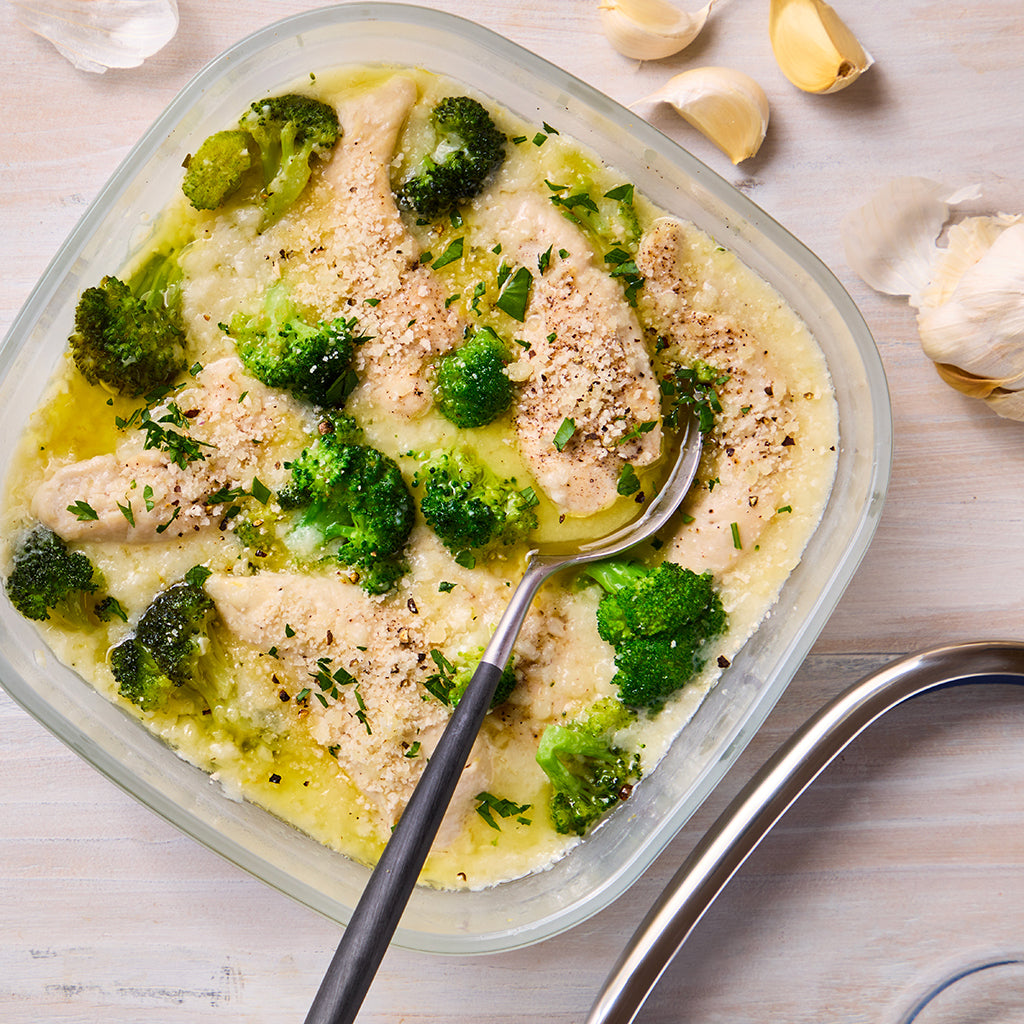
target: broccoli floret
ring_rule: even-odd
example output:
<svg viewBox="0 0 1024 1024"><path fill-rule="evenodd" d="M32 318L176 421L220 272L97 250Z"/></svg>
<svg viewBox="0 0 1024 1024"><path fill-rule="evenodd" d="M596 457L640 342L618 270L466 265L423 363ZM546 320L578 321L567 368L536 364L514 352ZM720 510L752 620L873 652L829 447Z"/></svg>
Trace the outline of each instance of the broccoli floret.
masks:
<svg viewBox="0 0 1024 1024"><path fill-rule="evenodd" d="M611 560L588 567L582 574L600 585L605 592L598 606L597 619L600 636L614 647L617 672L613 680L619 690L620 700L628 706L656 710L703 667L706 660L704 652L706 642L726 629L726 615L709 573L698 574L669 561L652 568L635 561Z"/></svg>
<svg viewBox="0 0 1024 1024"><path fill-rule="evenodd" d="M144 395L165 385L185 369L184 343L185 337L181 319L181 272L178 260L180 246L172 244L155 251L138 272L125 281L115 276L104 276L99 285L83 290L76 308L73 333L69 337L72 356L78 369L91 384L101 384L129 397Z"/></svg>
<svg viewBox="0 0 1024 1024"><path fill-rule="evenodd" d="M202 584L208 574L207 570L197 568L154 598L143 613L133 634L113 648L110 654L111 669L121 695L145 710L153 710L165 705L169 696L181 687L187 686L199 692L211 707L215 697L199 669L199 662L209 639L209 627L214 611L214 602L206 595Z"/></svg>
<svg viewBox="0 0 1024 1024"><path fill-rule="evenodd" d="M311 159L315 156L322 156L333 148L341 133L337 113L330 105L301 94L287 94L255 101L240 120L239 127L251 135L259 149L264 181L263 197L264 209L264 227L278 218L292 205L305 187L311 174Z"/></svg>
<svg viewBox="0 0 1024 1024"><path fill-rule="evenodd" d="M424 680L424 686L429 692L444 704L453 707L459 703L468 686L484 652L484 648L477 648L475 652L460 652L454 663L448 661L440 651L434 649L430 653L437 670ZM497 707L509 698L516 685L517 679L513 664L509 662L497 683L491 703L492 709Z"/></svg>
<svg viewBox="0 0 1024 1024"><path fill-rule="evenodd" d="M207 138L189 160L182 184L182 190L194 208L201 210L213 210L221 206L239 187L245 174L252 165L248 133L241 130L223 130L215 133Z"/></svg>
<svg viewBox="0 0 1024 1024"><path fill-rule="evenodd" d="M506 372L509 355L507 344L489 327L478 328L457 350L440 357L436 365L434 395L439 410L450 422L462 428L480 427L490 423L509 409L513 398L513 385Z"/></svg>
<svg viewBox="0 0 1024 1024"><path fill-rule="evenodd" d="M568 723L548 726L540 738L536 759L550 781L552 789L549 805L553 825L560 834L582 835L607 811L628 796L634 783L641 777L640 756L628 754L614 744L614 735L630 724L636 715L612 697L596 701L587 714Z"/></svg>
<svg viewBox="0 0 1024 1024"><path fill-rule="evenodd" d="M397 464L382 452L354 440L359 435L348 421L343 418L291 463L291 480L278 496L282 508L298 513L288 541L293 550L322 553L326 545L340 563L356 570L362 587L369 593L385 593L393 587L406 570L402 551L415 520L415 504Z"/></svg>
<svg viewBox="0 0 1024 1024"><path fill-rule="evenodd" d="M425 521L461 564L471 567L476 562L472 552L519 543L538 526L535 509L538 500L532 488L519 488L513 480L501 479L475 455L463 449L436 452L427 458L423 468L424 491L420 504Z"/></svg>
<svg viewBox="0 0 1024 1024"><path fill-rule="evenodd" d="M357 318L337 318L329 322L307 323L289 296L287 284L280 282L268 291L261 312L254 316L236 314L224 330L234 338L239 357L249 372L267 386L287 390L297 397L324 407L341 407L358 381L351 366L354 349L366 339L356 334Z"/></svg>
<svg viewBox="0 0 1024 1024"><path fill-rule="evenodd" d="M84 611L81 602L85 595L94 594L100 587L100 576L85 553L69 551L66 542L46 526L38 524L25 535L14 551L11 572L6 581L6 591L14 607L25 617L39 621L47 620L54 610L72 620L81 619Z"/></svg>
<svg viewBox="0 0 1024 1024"><path fill-rule="evenodd" d="M399 206L432 220L446 214L481 191L487 179L504 161L506 137L497 128L487 110L477 101L465 95L443 98L431 111L430 121L438 139L433 152L425 157L416 171L397 191Z"/></svg>

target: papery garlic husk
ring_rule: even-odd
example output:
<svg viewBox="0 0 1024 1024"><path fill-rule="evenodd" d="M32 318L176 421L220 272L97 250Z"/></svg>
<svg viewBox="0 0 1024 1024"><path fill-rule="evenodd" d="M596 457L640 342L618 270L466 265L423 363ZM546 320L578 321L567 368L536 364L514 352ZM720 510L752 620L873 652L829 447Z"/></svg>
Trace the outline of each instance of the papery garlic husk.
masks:
<svg viewBox="0 0 1024 1024"><path fill-rule="evenodd" d="M736 164L755 155L763 142L769 121L769 103L763 90L757 82L744 73L726 67L703 67L689 70L674 76L661 89L632 105L643 108L667 102L686 120L722 150Z"/></svg>
<svg viewBox="0 0 1024 1024"><path fill-rule="evenodd" d="M806 92L824 94L836 92L851 85L874 61L835 11L822 0L770 0L769 21L769 34L775 58L784 74L794 85Z"/></svg>
<svg viewBox="0 0 1024 1024"><path fill-rule="evenodd" d="M953 191L944 185L924 177L902 177L887 182L875 192L869 201L843 218L840 227L848 265L871 287L886 294L907 296L915 308L921 304L922 296L930 287L936 263L942 254L936 242L951 212L950 208L979 197L979 188L972 186Z"/></svg>
<svg viewBox="0 0 1024 1024"><path fill-rule="evenodd" d="M917 324L923 350L932 359L942 380L963 394L983 401L1000 416L1024 421L1024 216L1006 213L967 217L950 227L942 247L937 242L954 204L979 195L975 186L949 194L949 190L929 179L909 178L887 183L869 202L842 221L848 262L867 282L881 291L907 296L917 311Z"/></svg>
<svg viewBox="0 0 1024 1024"><path fill-rule="evenodd" d="M179 21L177 0L12 0L21 22L32 31L48 40L78 69L101 74L110 68L134 68L167 44L177 32Z"/></svg>
<svg viewBox="0 0 1024 1024"><path fill-rule="evenodd" d="M603 31L611 44L624 56L640 60L658 60L678 53L692 42L703 28L712 7L713 0L696 13L683 11L667 0L600 0L599 14Z"/></svg>

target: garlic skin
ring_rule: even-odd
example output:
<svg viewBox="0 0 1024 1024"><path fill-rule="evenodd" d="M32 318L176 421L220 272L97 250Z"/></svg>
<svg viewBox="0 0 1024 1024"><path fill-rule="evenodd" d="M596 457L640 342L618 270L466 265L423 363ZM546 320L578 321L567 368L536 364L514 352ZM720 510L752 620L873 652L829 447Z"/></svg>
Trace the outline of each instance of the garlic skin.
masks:
<svg viewBox="0 0 1024 1024"><path fill-rule="evenodd" d="M167 44L176 34L179 22L177 0L12 0L20 21L33 32L50 41L78 70L101 74L109 68L134 68Z"/></svg>
<svg viewBox="0 0 1024 1024"><path fill-rule="evenodd" d="M601 0L598 8L602 28L610 43L624 56L640 60L658 60L677 53L690 44L702 30L712 7L713 0L695 13L684 12L667 0Z"/></svg>
<svg viewBox="0 0 1024 1024"><path fill-rule="evenodd" d="M777 63L790 82L803 91L819 94L834 93L851 85L874 61L834 10L823 0L770 0L769 17L769 36Z"/></svg>
<svg viewBox="0 0 1024 1024"><path fill-rule="evenodd" d="M633 104L633 108L652 108L661 103L668 103L689 123L716 145L736 164L755 155L761 146L769 123L770 109L766 95L758 83L744 73L725 67L703 67L688 70L673 77L657 91Z"/></svg>
<svg viewBox="0 0 1024 1024"><path fill-rule="evenodd" d="M934 362L942 381L966 395L983 401L1001 417L1024 421L1024 215L999 214L964 218L949 229L944 247L936 243L950 215L950 207L979 195L975 187L952 192L927 178L907 178L888 183L863 207L844 218L843 229L849 265L871 286L888 294L906 295L917 312L917 325L924 353Z"/></svg>

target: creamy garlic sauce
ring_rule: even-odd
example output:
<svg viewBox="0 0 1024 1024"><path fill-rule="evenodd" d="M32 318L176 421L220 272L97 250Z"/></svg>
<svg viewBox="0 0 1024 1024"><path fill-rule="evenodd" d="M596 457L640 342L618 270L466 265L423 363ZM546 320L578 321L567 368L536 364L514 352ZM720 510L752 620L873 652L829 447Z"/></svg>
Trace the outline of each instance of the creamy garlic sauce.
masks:
<svg viewBox="0 0 1024 1024"><path fill-rule="evenodd" d="M317 589L275 603L271 586L254 612L252 582L285 579L293 569L274 552L263 559L240 544L231 521L146 543L82 539L73 544L92 559L131 618L71 631L54 619L39 628L60 658L189 760L210 772L230 797L257 803L320 841L360 861L374 862L448 713L421 695L423 653L436 648L452 658L482 649L522 568L524 551L509 551L469 569L459 565L420 519L408 543L410 572L391 596L368 600L337 565L318 571ZM832 484L838 427L824 358L808 331L775 292L708 236L685 224L675 238L676 286L660 305L653 284L640 290L637 313L657 371L673 354L689 358L707 351L757 356L756 374L766 373L776 433L758 467L731 465L725 449L733 426L741 439L759 437L764 425L741 426L750 402L723 385L723 419L707 447L695 487L674 525L661 536L661 553L708 551L731 628L712 645L705 670L654 717L643 715L622 739L640 750L647 775L769 609L817 523ZM438 886L478 888L541 869L578 841L554 833L546 813L547 781L533 758L542 729L613 693L613 651L598 637L595 620L598 592L558 578L540 592L516 649L519 684L509 701L489 715L470 770L425 871L425 879ZM340 243L326 161L317 166L306 192L281 221L259 235L255 210L239 202L212 213L195 213L179 197L168 213L193 227L197 238L184 259L188 362L207 367L234 354L232 341L218 326L237 312L258 309L264 292L283 275L293 282L316 317L354 316L371 325L378 307L365 304L384 286L370 278L341 290L324 253ZM468 205L460 225L404 223L417 251L437 257L456 236L465 239L464 257L431 274L455 327L484 319L506 338L519 338L525 326L492 307L503 229L492 213L518 193L553 194L545 182L606 192L624 181L560 134L532 144L538 132L481 97L510 139L507 160L485 193ZM157 594L199 563L211 568L220 617L212 642L227 669L223 696L207 714L185 694L160 711L143 712L117 694L106 656ZM88 385L65 357L20 443L6 486L2 529L8 545L33 519L33 494L61 468L91 457L133 452L142 442L114 425L141 404ZM629 497L595 516L566 518L535 482L507 420L462 436L431 407L412 417L394 416L364 382L347 403L371 444L393 457L411 482L419 462L408 454L468 442L494 467L541 495L539 541L598 536L637 513ZM273 490L287 482L286 464L317 436L314 410L288 400L266 425L269 442L244 464ZM457 84L419 70L400 70L416 84L416 100L403 119L389 173L399 182L427 143L426 115L438 98L467 91ZM308 682L318 654L341 660L364 685L370 734L356 719L352 694L346 692L329 708L293 699ZM320 73L297 88L339 105L389 83L393 70L356 68ZM490 828L474 809L480 789L531 808ZM758 515L741 520L757 533L727 544L711 533L711 521L738 522L757 493ZM526 388L533 372L525 348L509 374ZM639 221L648 229L662 214L637 194ZM234 398L260 412L261 384ZM322 651L311 651L288 636L324 636ZM411 727L398 710L411 693L418 721ZM271 526L279 511L272 497L261 514ZM646 484L664 467L664 459L640 473ZM401 677L406 689L388 692L388 679Z"/></svg>

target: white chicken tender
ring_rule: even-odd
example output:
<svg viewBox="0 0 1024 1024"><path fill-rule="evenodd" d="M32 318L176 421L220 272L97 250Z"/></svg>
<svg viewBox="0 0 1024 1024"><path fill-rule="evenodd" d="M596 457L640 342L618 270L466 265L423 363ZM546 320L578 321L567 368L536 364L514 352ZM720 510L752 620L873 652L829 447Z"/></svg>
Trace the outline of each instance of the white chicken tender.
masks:
<svg viewBox="0 0 1024 1024"><path fill-rule="evenodd" d="M273 646L282 665L298 683L316 693L320 686L310 678L321 666L330 675L343 668L354 681L337 685L337 698L331 693L324 708L312 695L308 701L311 734L323 747L337 751L338 762L360 792L377 806L383 839L400 816L449 717L450 712L421 685L435 667L417 615L405 605L372 598L339 576L313 576L269 572L247 577L212 575L204 585L226 627L238 638L264 651ZM488 788L489 753L481 740L476 743L438 839L442 843L460 833L464 815L471 812L474 795Z"/></svg>
<svg viewBox="0 0 1024 1024"><path fill-rule="evenodd" d="M552 248L548 269L534 276L521 337L530 347L509 374L523 383L513 414L522 455L541 488L560 509L571 515L587 516L611 505L618 498L617 483L626 462L638 468L654 463L660 456L662 436L659 392L636 314L624 298L622 287L601 268L587 239L546 198L533 194L513 194L503 197L494 212L505 257L524 266L536 269L540 255ZM568 444L559 452L552 441L565 419L573 419L576 429ZM636 439L623 440L641 424L656 424Z"/></svg>
<svg viewBox="0 0 1024 1024"><path fill-rule="evenodd" d="M196 375L195 383L173 396L188 425L160 424L163 428L192 437L203 457L180 467L166 451L156 448L144 450L144 431L129 427L114 453L60 466L43 480L32 496L32 515L67 541L87 540L144 543L179 538L220 524L224 505L207 506L203 499L225 487L251 490L254 476L275 490L287 475L281 462L271 452L273 445L281 441L285 425L303 414L299 405L286 394L267 388L247 376L237 357L228 356L211 363ZM82 500L92 507L97 518L83 520L68 509ZM159 421L162 412L154 410L151 417Z"/></svg>
<svg viewBox="0 0 1024 1024"><path fill-rule="evenodd" d="M357 313L360 333L371 337L357 349L355 370L375 402L391 413L411 418L432 403L426 365L431 357L459 345L463 328L456 313L445 305L447 293L435 274L418 260L422 249L403 222L391 190L389 167L398 134L417 96L417 86L409 77L395 76L376 88L343 94L336 103L344 134L315 184L311 206L319 212L310 225L302 248L313 255L296 278L295 297L320 311L325 318Z"/></svg>
<svg viewBox="0 0 1024 1024"><path fill-rule="evenodd" d="M787 463L787 450L797 442L798 422L790 406L785 380L762 343L720 318L693 309L688 297L702 284L694 277L687 258L690 247L686 227L674 218L660 218L643 238L636 263L645 280L642 299L660 333L675 346L683 363L701 359L729 378L717 391L723 408L713 435L713 476L708 480L707 464L702 466L684 508L693 521L679 530L666 550L666 557L694 570L721 573L730 567L742 553L734 535L736 529L741 546L751 548L776 510L779 484Z"/></svg>

